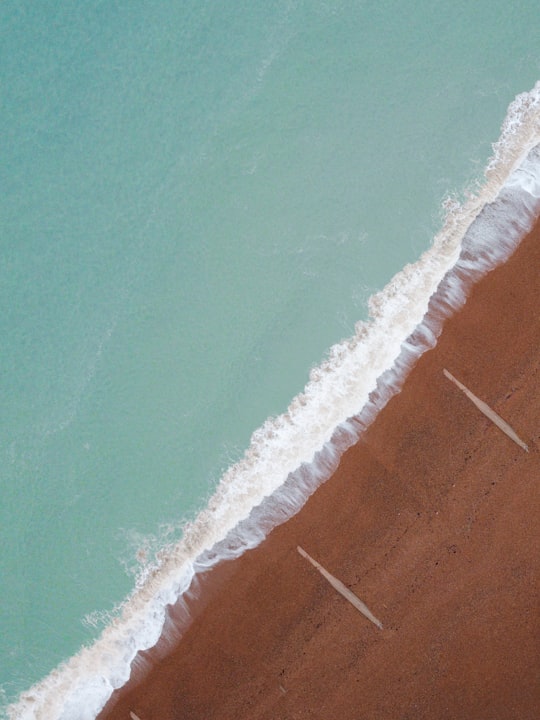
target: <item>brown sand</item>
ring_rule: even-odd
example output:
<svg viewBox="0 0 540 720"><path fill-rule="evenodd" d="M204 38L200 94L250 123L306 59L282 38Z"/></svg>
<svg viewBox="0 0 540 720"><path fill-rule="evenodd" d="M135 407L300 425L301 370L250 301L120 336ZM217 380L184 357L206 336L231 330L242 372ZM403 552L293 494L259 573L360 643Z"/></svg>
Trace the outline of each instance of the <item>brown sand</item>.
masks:
<svg viewBox="0 0 540 720"><path fill-rule="evenodd" d="M99 718L127 719L131 710L143 720L268 720L302 718L338 719L531 720L540 718L540 635L538 583L540 556L539 450L540 222L509 261L477 284L463 310L447 322L437 347L421 357L398 396L391 400L362 439L346 453L333 477L316 492L299 514L273 532L260 547L210 573L202 580L203 606L182 640L160 661L147 654L155 666L144 680L132 681L114 696ZM484 417L442 372L445 367L504 418L530 447L527 454ZM298 544L356 593L385 627L382 631L360 614L296 551Z"/></svg>

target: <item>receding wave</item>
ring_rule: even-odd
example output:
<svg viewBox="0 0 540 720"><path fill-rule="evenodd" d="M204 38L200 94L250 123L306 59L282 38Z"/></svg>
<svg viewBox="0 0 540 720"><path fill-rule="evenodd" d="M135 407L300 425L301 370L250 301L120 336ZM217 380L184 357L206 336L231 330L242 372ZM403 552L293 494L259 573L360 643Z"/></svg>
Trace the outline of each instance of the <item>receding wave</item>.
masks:
<svg viewBox="0 0 540 720"><path fill-rule="evenodd" d="M369 302L370 320L357 324L354 336L332 347L326 360L312 372L305 390L293 400L285 414L268 420L253 435L244 457L225 473L208 505L185 529L181 541L162 552L159 563L140 576L135 589L94 644L81 651L24 694L6 710L10 719L91 720L100 711L114 690L127 682L136 652L154 646L164 629L166 607L187 594L195 574L225 559L230 559L259 544L270 530L298 512L312 492L333 472L344 450L354 443L390 398L399 391L411 367L422 353L435 345L444 321L463 305L472 284L511 255L540 212L540 83L531 91L518 96L510 106L482 186L463 203L447 202L444 226L421 258L398 273L383 291L373 296Z"/></svg>

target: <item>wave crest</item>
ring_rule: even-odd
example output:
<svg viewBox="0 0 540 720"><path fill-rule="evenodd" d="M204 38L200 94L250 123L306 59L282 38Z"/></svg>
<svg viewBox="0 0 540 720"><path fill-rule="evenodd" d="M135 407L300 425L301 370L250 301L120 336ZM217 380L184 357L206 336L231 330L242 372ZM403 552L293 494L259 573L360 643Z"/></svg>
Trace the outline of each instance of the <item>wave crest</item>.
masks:
<svg viewBox="0 0 540 720"><path fill-rule="evenodd" d="M539 82L532 91L519 95L511 104L485 174L485 183L462 204L446 202L444 225L429 248L416 263L405 266L384 289L369 300L369 321L357 323L354 336L331 347L325 361L311 372L309 382L283 415L268 419L254 434L243 458L226 471L204 510L186 527L179 543L162 551L159 561L141 575L133 592L93 646L86 647L6 709L11 720L93 720L115 690L129 680L131 664L139 651L154 646L163 631L174 631L166 625L166 608L188 592L195 574L258 545L269 531L298 512L310 495L333 472L344 450L354 443L384 405L400 389L408 373L421 354L435 345L445 320L463 305L472 284L509 257L540 213L540 86Z"/></svg>

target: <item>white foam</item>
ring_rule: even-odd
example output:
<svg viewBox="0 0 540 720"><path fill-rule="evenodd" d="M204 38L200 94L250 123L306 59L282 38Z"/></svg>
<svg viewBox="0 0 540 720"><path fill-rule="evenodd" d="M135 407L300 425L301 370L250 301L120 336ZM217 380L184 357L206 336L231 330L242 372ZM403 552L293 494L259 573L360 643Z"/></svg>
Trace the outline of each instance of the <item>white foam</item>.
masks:
<svg viewBox="0 0 540 720"><path fill-rule="evenodd" d="M196 573L226 558L232 558L259 544L271 529L296 513L315 489L333 472L343 451L355 441L392 395L399 391L413 363L427 349L435 345L444 320L464 304L470 285L511 254L540 212L540 83L531 92L520 95L511 105L486 175L486 183L462 205L449 204L443 229L417 263L405 267L384 290L370 299L370 321L357 324L355 336L332 347L326 361L313 371L304 392L294 399L285 415L270 419L255 433L243 458L226 472L207 506L186 529L181 542L164 552L159 565L146 573L114 619L92 646L87 647L25 693L7 710L11 720L93 720L116 688L126 683L136 652L154 646L164 627L167 607L187 592Z"/></svg>

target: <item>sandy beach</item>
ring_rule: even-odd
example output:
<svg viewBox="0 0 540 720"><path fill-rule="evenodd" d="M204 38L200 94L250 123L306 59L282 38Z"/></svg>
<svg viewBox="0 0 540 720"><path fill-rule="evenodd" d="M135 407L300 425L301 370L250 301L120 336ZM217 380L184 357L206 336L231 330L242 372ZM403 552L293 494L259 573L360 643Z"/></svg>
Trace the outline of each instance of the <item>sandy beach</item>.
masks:
<svg viewBox="0 0 540 720"><path fill-rule="evenodd" d="M131 682L113 695L99 719L128 719L133 712L142 720L262 720L304 718L477 720L536 720L540 715L540 624L538 584L540 557L539 447L540 231L539 222L510 259L477 283L463 309L446 322L437 346L419 359L400 393L391 400L359 442L345 453L335 474L313 495L299 514L272 532L259 547L199 578L198 600L192 602L194 620L180 641L145 653ZM347 602L296 550L299 545L354 592L383 624L381 630ZM499 430L443 373L446 369L505 419L528 446L528 453Z"/></svg>

